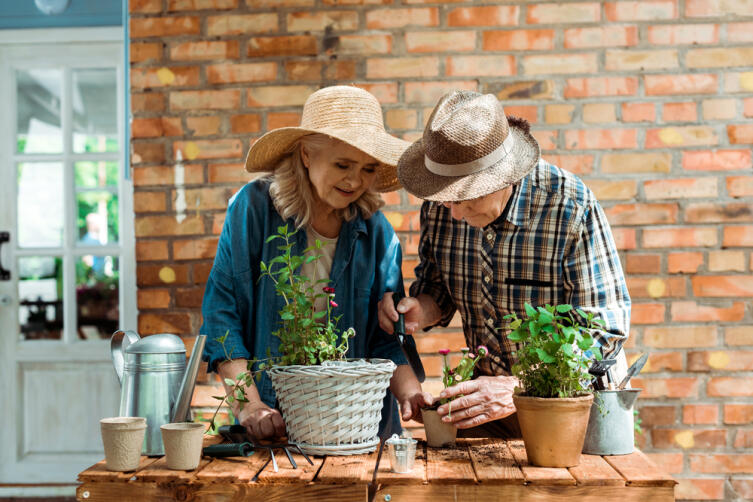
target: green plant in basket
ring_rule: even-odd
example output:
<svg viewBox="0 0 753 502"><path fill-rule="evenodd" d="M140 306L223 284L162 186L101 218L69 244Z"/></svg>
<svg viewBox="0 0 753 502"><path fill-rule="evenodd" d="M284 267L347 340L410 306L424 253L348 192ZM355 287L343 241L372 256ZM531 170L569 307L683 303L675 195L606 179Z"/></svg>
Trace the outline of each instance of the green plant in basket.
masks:
<svg viewBox="0 0 753 502"><path fill-rule="evenodd" d="M513 373L520 381L523 393L529 397L560 398L574 397L592 392L588 370L593 359L602 360L601 351L591 334L593 330L603 328L604 322L593 315L565 304L553 306L549 305L535 308L526 302L525 306L526 318L521 319L514 313L504 317L511 320L512 331L508 336L509 340L520 343L522 347L516 352L516 363L512 366Z"/></svg>

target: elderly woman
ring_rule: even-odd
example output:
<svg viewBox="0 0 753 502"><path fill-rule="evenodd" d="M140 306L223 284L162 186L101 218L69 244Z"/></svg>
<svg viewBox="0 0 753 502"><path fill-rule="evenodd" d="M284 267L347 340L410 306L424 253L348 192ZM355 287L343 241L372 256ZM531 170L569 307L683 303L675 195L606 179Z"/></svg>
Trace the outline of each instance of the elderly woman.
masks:
<svg viewBox="0 0 753 502"><path fill-rule="evenodd" d="M333 86L314 92L304 105L300 127L279 128L264 135L251 147L246 160L246 170L269 174L244 186L231 200L204 296L202 309L204 323L201 332L208 336L203 358L223 379L232 378L247 370L247 359L266 357L268 348L275 357L278 343L272 334L278 323L282 302L270 280L259 281L261 261L267 263L279 253L277 242L266 242L279 226L287 224L298 229L293 254L299 254L318 239L325 244L319 252L323 257L302 272L309 277L329 277L336 294L335 315L341 315L339 327L354 327L357 336L350 341L347 357L389 358L397 364L381 415L380 434L400 432L395 397L399 402L404 420L420 417L420 407L431 402L430 396L421 392L420 384L405 360L395 337L385 333L378 327L377 304L385 292L403 288L400 244L392 228L379 209L384 203L378 193L397 189L396 163L408 143L385 133L380 105L373 95L357 87ZM233 414L254 438L284 436L285 428L280 412L275 408L275 393L265 373L256 388L246 389L247 403L232 403ZM227 333L224 347L216 340Z"/></svg>

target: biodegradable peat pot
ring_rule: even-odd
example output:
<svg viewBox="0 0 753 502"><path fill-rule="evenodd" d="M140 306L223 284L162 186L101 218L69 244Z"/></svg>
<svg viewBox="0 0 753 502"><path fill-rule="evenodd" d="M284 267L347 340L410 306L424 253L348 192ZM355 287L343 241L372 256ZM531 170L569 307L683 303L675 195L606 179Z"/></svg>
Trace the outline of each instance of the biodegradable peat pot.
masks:
<svg viewBox="0 0 753 502"><path fill-rule="evenodd" d="M106 468L111 471L132 471L138 469L146 428L146 419L142 417L113 417L100 419L100 425L105 454Z"/></svg>
<svg viewBox="0 0 753 502"><path fill-rule="evenodd" d="M531 464L542 467L573 467L579 464L594 394L589 394L572 398L541 398L518 395L513 395L513 401L517 409L518 417L528 459Z"/></svg>
<svg viewBox="0 0 753 502"><path fill-rule="evenodd" d="M428 446L433 447L441 447L455 444L457 433L457 428L450 423L443 422L435 409L425 408L421 410L426 436Z"/></svg>
<svg viewBox="0 0 753 502"><path fill-rule="evenodd" d="M164 446L167 468L175 470L192 470L197 468L200 462L205 428L203 424L187 422L173 423L165 424L160 427Z"/></svg>

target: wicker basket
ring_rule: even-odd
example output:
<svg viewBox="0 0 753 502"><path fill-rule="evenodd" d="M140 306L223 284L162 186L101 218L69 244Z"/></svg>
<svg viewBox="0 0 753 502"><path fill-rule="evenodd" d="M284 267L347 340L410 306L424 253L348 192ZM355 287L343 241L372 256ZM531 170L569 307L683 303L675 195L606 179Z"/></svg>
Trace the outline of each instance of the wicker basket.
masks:
<svg viewBox="0 0 753 502"><path fill-rule="evenodd" d="M330 361L316 366L277 366L267 371L273 385L286 426L289 440L296 443L307 453L322 455L348 455L372 452L380 442L377 436L384 396L396 366L393 362L385 359L360 359L344 361Z"/></svg>

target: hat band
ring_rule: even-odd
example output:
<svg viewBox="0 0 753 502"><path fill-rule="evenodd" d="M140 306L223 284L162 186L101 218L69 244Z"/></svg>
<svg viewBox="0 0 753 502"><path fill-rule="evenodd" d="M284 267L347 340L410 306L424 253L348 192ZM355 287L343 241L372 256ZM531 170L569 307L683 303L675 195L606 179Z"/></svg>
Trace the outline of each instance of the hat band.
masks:
<svg viewBox="0 0 753 502"><path fill-rule="evenodd" d="M511 129L507 136L500 146L490 153L480 158L466 163L458 164L446 164L435 162L425 155L425 165L428 170L437 175L444 176L464 176L478 172L492 166L500 161L510 154L515 142Z"/></svg>

